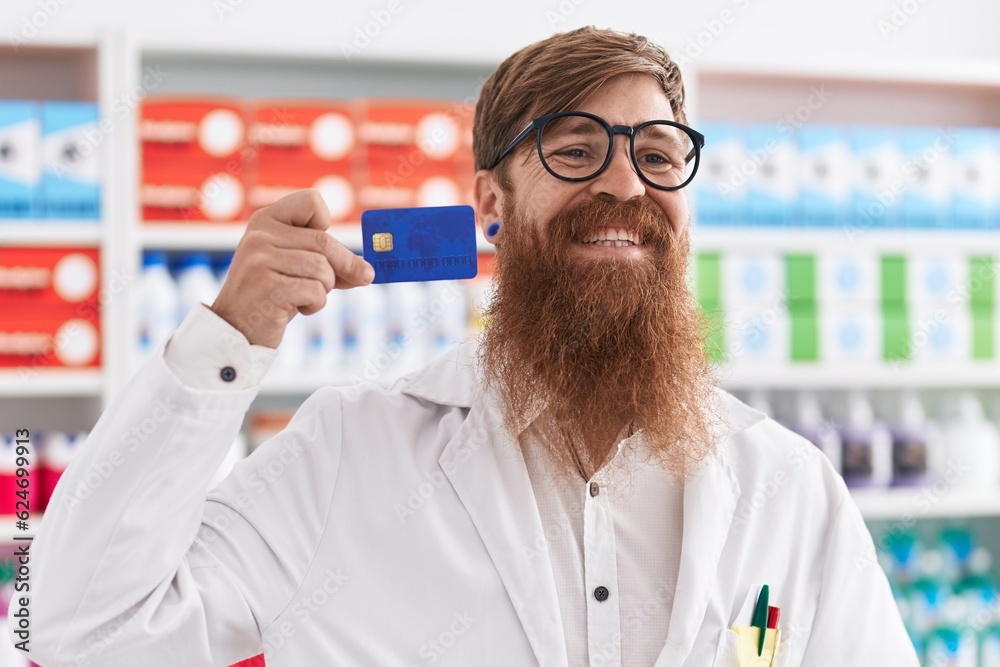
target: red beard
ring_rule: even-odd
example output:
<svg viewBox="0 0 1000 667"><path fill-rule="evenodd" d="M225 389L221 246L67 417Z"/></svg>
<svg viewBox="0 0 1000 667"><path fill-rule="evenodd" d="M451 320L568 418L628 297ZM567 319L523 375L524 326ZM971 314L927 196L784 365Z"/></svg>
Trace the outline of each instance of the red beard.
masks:
<svg viewBox="0 0 1000 667"><path fill-rule="evenodd" d="M712 449L710 433L712 383L703 347L702 320L685 278L690 246L686 233L675 235L665 215L648 199L636 199L623 202L602 195L561 213L547 225L545 238L519 205L505 218L503 243L498 246L494 279L495 291L486 313L481 349L486 378L498 390L506 423L522 444L527 435L538 439L553 458L560 472L588 480L603 465L610 449L631 430L642 429L644 442L666 468L682 481ZM574 240L604 227L637 230L649 252L640 257L586 257Z"/></svg>

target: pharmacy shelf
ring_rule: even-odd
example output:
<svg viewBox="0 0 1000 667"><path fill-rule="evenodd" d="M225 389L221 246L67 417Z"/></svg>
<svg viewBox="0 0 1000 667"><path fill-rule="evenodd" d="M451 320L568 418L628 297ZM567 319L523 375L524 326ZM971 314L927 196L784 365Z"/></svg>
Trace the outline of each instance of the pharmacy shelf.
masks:
<svg viewBox="0 0 1000 667"><path fill-rule="evenodd" d="M692 229L692 248L696 251L802 252L814 252L821 250L826 253L890 252L904 254L911 252L941 251L949 254L990 253L1000 242L1000 230L926 229L873 229L850 225L836 228L774 227L749 228L744 226L698 226Z"/></svg>
<svg viewBox="0 0 1000 667"><path fill-rule="evenodd" d="M8 514L6 515L0 515L0 544L12 545L22 541L13 538L34 537L42 519L42 513L33 513L29 515L28 524L29 528L25 531L16 529L17 516ZM22 544L31 544L26 541Z"/></svg>
<svg viewBox="0 0 1000 667"><path fill-rule="evenodd" d="M246 222L216 223L151 222L143 224L140 228L140 241L143 247L167 250L231 251L235 249L243 235L246 227ZM339 224L331 226L328 232L347 247L360 249L361 245L360 225Z"/></svg>
<svg viewBox="0 0 1000 667"><path fill-rule="evenodd" d="M104 388L102 372L98 370L57 370L21 368L0 369L0 397L12 398L21 397L68 396L99 396Z"/></svg>
<svg viewBox="0 0 1000 667"><path fill-rule="evenodd" d="M917 388L928 389L945 389L954 388L985 389L1000 388L1000 362L993 360L979 366L944 363L915 365L911 362L902 363L896 368L886 361L875 364L848 364L827 362L788 364L744 364L718 367L715 373L718 382L727 390L766 389L845 389L858 388L881 389Z"/></svg>
<svg viewBox="0 0 1000 667"><path fill-rule="evenodd" d="M218 224L157 222L144 224L140 228L139 239L143 247L167 250L234 250L245 231L245 223L238 222Z"/></svg>
<svg viewBox="0 0 1000 667"><path fill-rule="evenodd" d="M235 249L245 230L245 223L239 222L212 224L205 223L157 222L141 224L139 237L142 247L148 249L177 250L230 251ZM350 249L360 250L362 246L360 222L355 224L338 224L331 226L328 232ZM481 253L492 253L495 247L477 232L477 250Z"/></svg>
<svg viewBox="0 0 1000 667"><path fill-rule="evenodd" d="M0 220L0 246L15 245L49 246L78 245L96 246L100 244L102 236L102 223L82 220L76 221L44 220Z"/></svg>
<svg viewBox="0 0 1000 667"><path fill-rule="evenodd" d="M888 58L876 60L870 58L812 61L797 58L779 61L741 58L737 61L724 62L708 59L697 69L700 76L735 75L748 78L807 79L813 80L824 79L849 82L904 83L948 88L965 87L1000 88L1000 69L996 58L956 58L898 59Z"/></svg>
<svg viewBox="0 0 1000 667"><path fill-rule="evenodd" d="M872 520L900 520L954 518L963 518L977 516L1000 516L1000 490L973 492L939 485L923 487L884 489L852 489L851 494L865 519Z"/></svg>

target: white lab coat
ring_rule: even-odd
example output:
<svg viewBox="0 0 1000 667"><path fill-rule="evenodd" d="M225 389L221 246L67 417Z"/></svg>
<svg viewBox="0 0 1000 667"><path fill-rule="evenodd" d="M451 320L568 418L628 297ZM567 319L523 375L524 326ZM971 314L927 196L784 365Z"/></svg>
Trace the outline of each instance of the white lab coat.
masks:
<svg viewBox="0 0 1000 667"><path fill-rule="evenodd" d="M469 343L385 390L373 386L319 390L303 404L288 427L238 464L230 476L205 496L209 480L231 443L257 390L203 391L183 386L157 354L108 408L60 483L32 549L31 656L45 667L68 665L161 666L242 665L275 667L407 665L501 665L563 667L568 663L558 601L537 508L525 468L473 366L475 343ZM718 392L728 424L715 457L684 490L681 562L669 626L656 667L735 665L732 624L750 625L749 610L761 584L769 584L771 605L780 606L783 637L774 666L916 667L917 663L861 517L841 479L814 446L724 392Z"/></svg>

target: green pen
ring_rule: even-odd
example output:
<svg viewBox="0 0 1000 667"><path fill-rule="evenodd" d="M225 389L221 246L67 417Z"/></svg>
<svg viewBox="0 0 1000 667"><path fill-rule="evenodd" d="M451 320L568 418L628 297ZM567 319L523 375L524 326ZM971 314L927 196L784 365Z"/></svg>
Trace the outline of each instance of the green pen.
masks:
<svg viewBox="0 0 1000 667"><path fill-rule="evenodd" d="M768 600L769 594L769 589L768 585L763 585L759 594L753 616L752 626L759 628L758 647L758 656L761 656L767 627Z"/></svg>

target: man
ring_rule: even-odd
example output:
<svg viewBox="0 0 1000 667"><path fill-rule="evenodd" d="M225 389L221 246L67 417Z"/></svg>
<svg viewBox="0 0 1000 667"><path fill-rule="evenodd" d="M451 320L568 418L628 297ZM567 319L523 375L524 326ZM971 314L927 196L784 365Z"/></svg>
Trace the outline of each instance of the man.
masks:
<svg viewBox="0 0 1000 667"><path fill-rule="evenodd" d="M253 215L216 303L198 307L107 410L58 488L33 550L32 655L44 665L508 665L736 665L745 632L764 584L779 615L780 642L769 631L763 665L917 665L866 528L843 483L817 449L709 383L695 309L684 281L690 223L685 188L697 169L701 137L685 125L681 73L662 50L641 37L585 28L539 42L511 56L484 85L475 118L476 215L497 246L496 291L484 336L387 389L323 389L307 399L285 431L265 443L208 493L208 481L232 441L291 317L320 310L330 289L363 286L373 277L369 266L324 233L329 216L316 192L298 192ZM146 419L156 426L137 439L131 429ZM97 484L83 485L97 469L112 470Z"/></svg>

